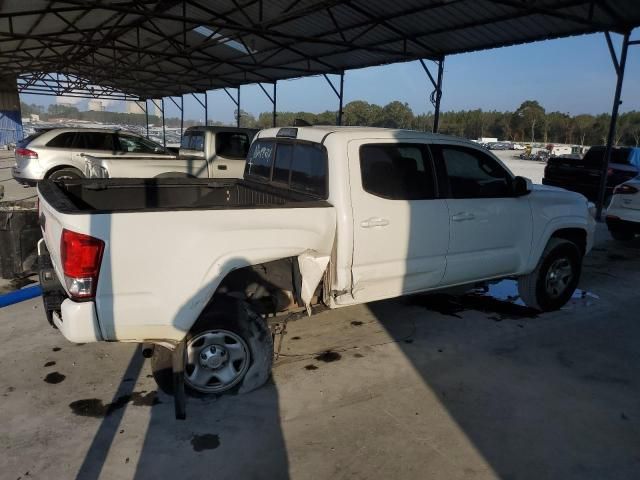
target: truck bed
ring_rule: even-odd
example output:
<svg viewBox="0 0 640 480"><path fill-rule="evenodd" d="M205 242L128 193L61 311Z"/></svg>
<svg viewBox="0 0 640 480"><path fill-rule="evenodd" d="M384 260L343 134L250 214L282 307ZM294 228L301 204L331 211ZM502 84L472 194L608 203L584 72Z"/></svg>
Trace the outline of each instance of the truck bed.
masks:
<svg viewBox="0 0 640 480"><path fill-rule="evenodd" d="M39 189L43 197L58 211L65 214L84 213L107 213L149 211L212 209L277 208L293 207L297 208L331 206L329 203L314 196L239 179L213 181L209 179L118 179L47 181L40 182Z"/></svg>

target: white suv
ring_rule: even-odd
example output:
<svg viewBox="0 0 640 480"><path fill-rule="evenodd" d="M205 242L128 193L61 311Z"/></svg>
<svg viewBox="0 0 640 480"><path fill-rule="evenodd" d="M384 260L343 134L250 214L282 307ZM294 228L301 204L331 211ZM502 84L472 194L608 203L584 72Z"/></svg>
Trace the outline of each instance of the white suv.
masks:
<svg viewBox="0 0 640 480"><path fill-rule="evenodd" d="M616 187L607 210L606 221L609 230L614 239L621 241L632 240L636 234L640 234L640 175Z"/></svg>
<svg viewBox="0 0 640 480"><path fill-rule="evenodd" d="M84 177L83 173L85 166L84 154L104 156L117 156L121 155L146 157L164 154L171 155L162 146L141 136L129 132L113 129L57 128L38 132L17 143L15 153L15 165L12 170L12 177L20 183L27 185L34 185L39 181L45 179L59 179L64 178L71 179Z"/></svg>

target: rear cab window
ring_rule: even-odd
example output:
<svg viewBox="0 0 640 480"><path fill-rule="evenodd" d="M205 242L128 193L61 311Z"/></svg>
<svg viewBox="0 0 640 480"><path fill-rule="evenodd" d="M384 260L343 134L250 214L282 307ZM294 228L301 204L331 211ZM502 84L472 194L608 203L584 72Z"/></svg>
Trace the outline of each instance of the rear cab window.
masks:
<svg viewBox="0 0 640 480"><path fill-rule="evenodd" d="M323 199L328 198L327 173L327 156L325 148L321 145L312 142L266 139L259 139L252 144L248 154L245 169L245 179L266 183L300 192L308 193Z"/></svg>
<svg viewBox="0 0 640 480"><path fill-rule="evenodd" d="M226 158L233 159L240 159L244 160L247 156L249 149L251 143L249 137L246 133L236 132L219 132L215 134L216 151L216 155Z"/></svg>

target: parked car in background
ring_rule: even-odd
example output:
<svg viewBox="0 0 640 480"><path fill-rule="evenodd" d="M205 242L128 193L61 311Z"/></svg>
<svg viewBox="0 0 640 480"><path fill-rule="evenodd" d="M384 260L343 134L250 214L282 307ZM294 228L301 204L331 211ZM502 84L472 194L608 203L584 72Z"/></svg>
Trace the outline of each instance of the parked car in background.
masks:
<svg viewBox="0 0 640 480"><path fill-rule="evenodd" d="M252 139L259 130L255 129L214 126L191 126L184 132L178 156L171 157L161 156L132 157L124 156L120 157L92 155L86 157L85 172L86 176L92 178L147 178L160 177L225 178L242 178L246 159Z"/></svg>
<svg viewBox="0 0 640 480"><path fill-rule="evenodd" d="M525 150L525 146L521 144L517 143L514 143L512 144L513 150Z"/></svg>
<svg viewBox="0 0 640 480"><path fill-rule="evenodd" d="M605 146L594 146L589 149L583 158L561 157L551 158L547 161L542 182L547 185L560 187L583 194L591 201L597 200L605 153ZM606 197L610 197L615 187L637 176L640 172L640 148L634 147L613 147L611 155L611 159L607 170Z"/></svg>
<svg viewBox="0 0 640 480"><path fill-rule="evenodd" d="M173 158L170 154L160 145L139 135L122 130L106 129L57 128L37 132L17 143L15 154L15 164L12 170L12 177L21 184L34 185L39 181L45 179L75 179L84 177L85 163L84 154L90 154L113 158L125 156L138 158L151 157Z"/></svg>
<svg viewBox="0 0 640 480"><path fill-rule="evenodd" d="M606 213L606 223L611 234L616 240L625 241L633 239L635 235L640 234L640 178L639 176L614 188L612 197Z"/></svg>
<svg viewBox="0 0 640 480"><path fill-rule="evenodd" d="M509 142L494 142L488 144L488 148L491 150L511 150L511 143Z"/></svg>
<svg viewBox="0 0 640 480"><path fill-rule="evenodd" d="M243 179L210 180L190 179L161 179L152 183L141 179L72 180L40 183L38 187L44 241L40 245L43 284L46 316L72 342L120 341L153 343L152 370L160 388L171 389L171 365L178 365L188 388L201 393L218 394L256 389L269 379L274 341L266 322L277 313L312 311L313 306L341 307L405 295L517 277L520 297L527 306L544 311L558 309L570 299L579 281L583 257L592 248L595 221L585 197L565 190L532 185L530 180L514 176L493 154L464 139L422 132L354 127L294 127L261 130L250 148Z"/></svg>

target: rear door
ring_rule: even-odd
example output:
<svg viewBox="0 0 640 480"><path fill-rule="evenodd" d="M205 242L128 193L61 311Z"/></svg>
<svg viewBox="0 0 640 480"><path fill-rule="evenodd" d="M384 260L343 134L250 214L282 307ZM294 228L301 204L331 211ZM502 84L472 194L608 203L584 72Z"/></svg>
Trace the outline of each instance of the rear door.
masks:
<svg viewBox="0 0 640 480"><path fill-rule="evenodd" d="M92 155L102 157L107 157L122 154L118 150L118 146L116 136L114 132L80 131L75 134L72 151L72 162L75 167L84 172L85 168L85 161L84 154Z"/></svg>
<svg viewBox="0 0 640 480"><path fill-rule="evenodd" d="M409 142L398 143L394 139L350 141L348 149L353 218L352 294L358 302L392 297L436 287L440 284L445 271L449 232L448 210L446 200L438 198L433 163L426 144Z"/></svg>
<svg viewBox="0 0 640 480"><path fill-rule="evenodd" d="M523 268L531 248L532 232L532 216L528 196L515 197L512 193L512 175L491 155L479 149L465 146L434 145L432 149L436 161L446 182L442 189L447 189L447 201L449 215L448 226L450 233L446 272L443 281L443 285L455 285L517 273Z"/></svg>
<svg viewBox="0 0 640 480"><path fill-rule="evenodd" d="M224 178L241 178L244 172L244 168L251 141L248 134L243 132L215 132L215 152L210 167L212 176Z"/></svg>

